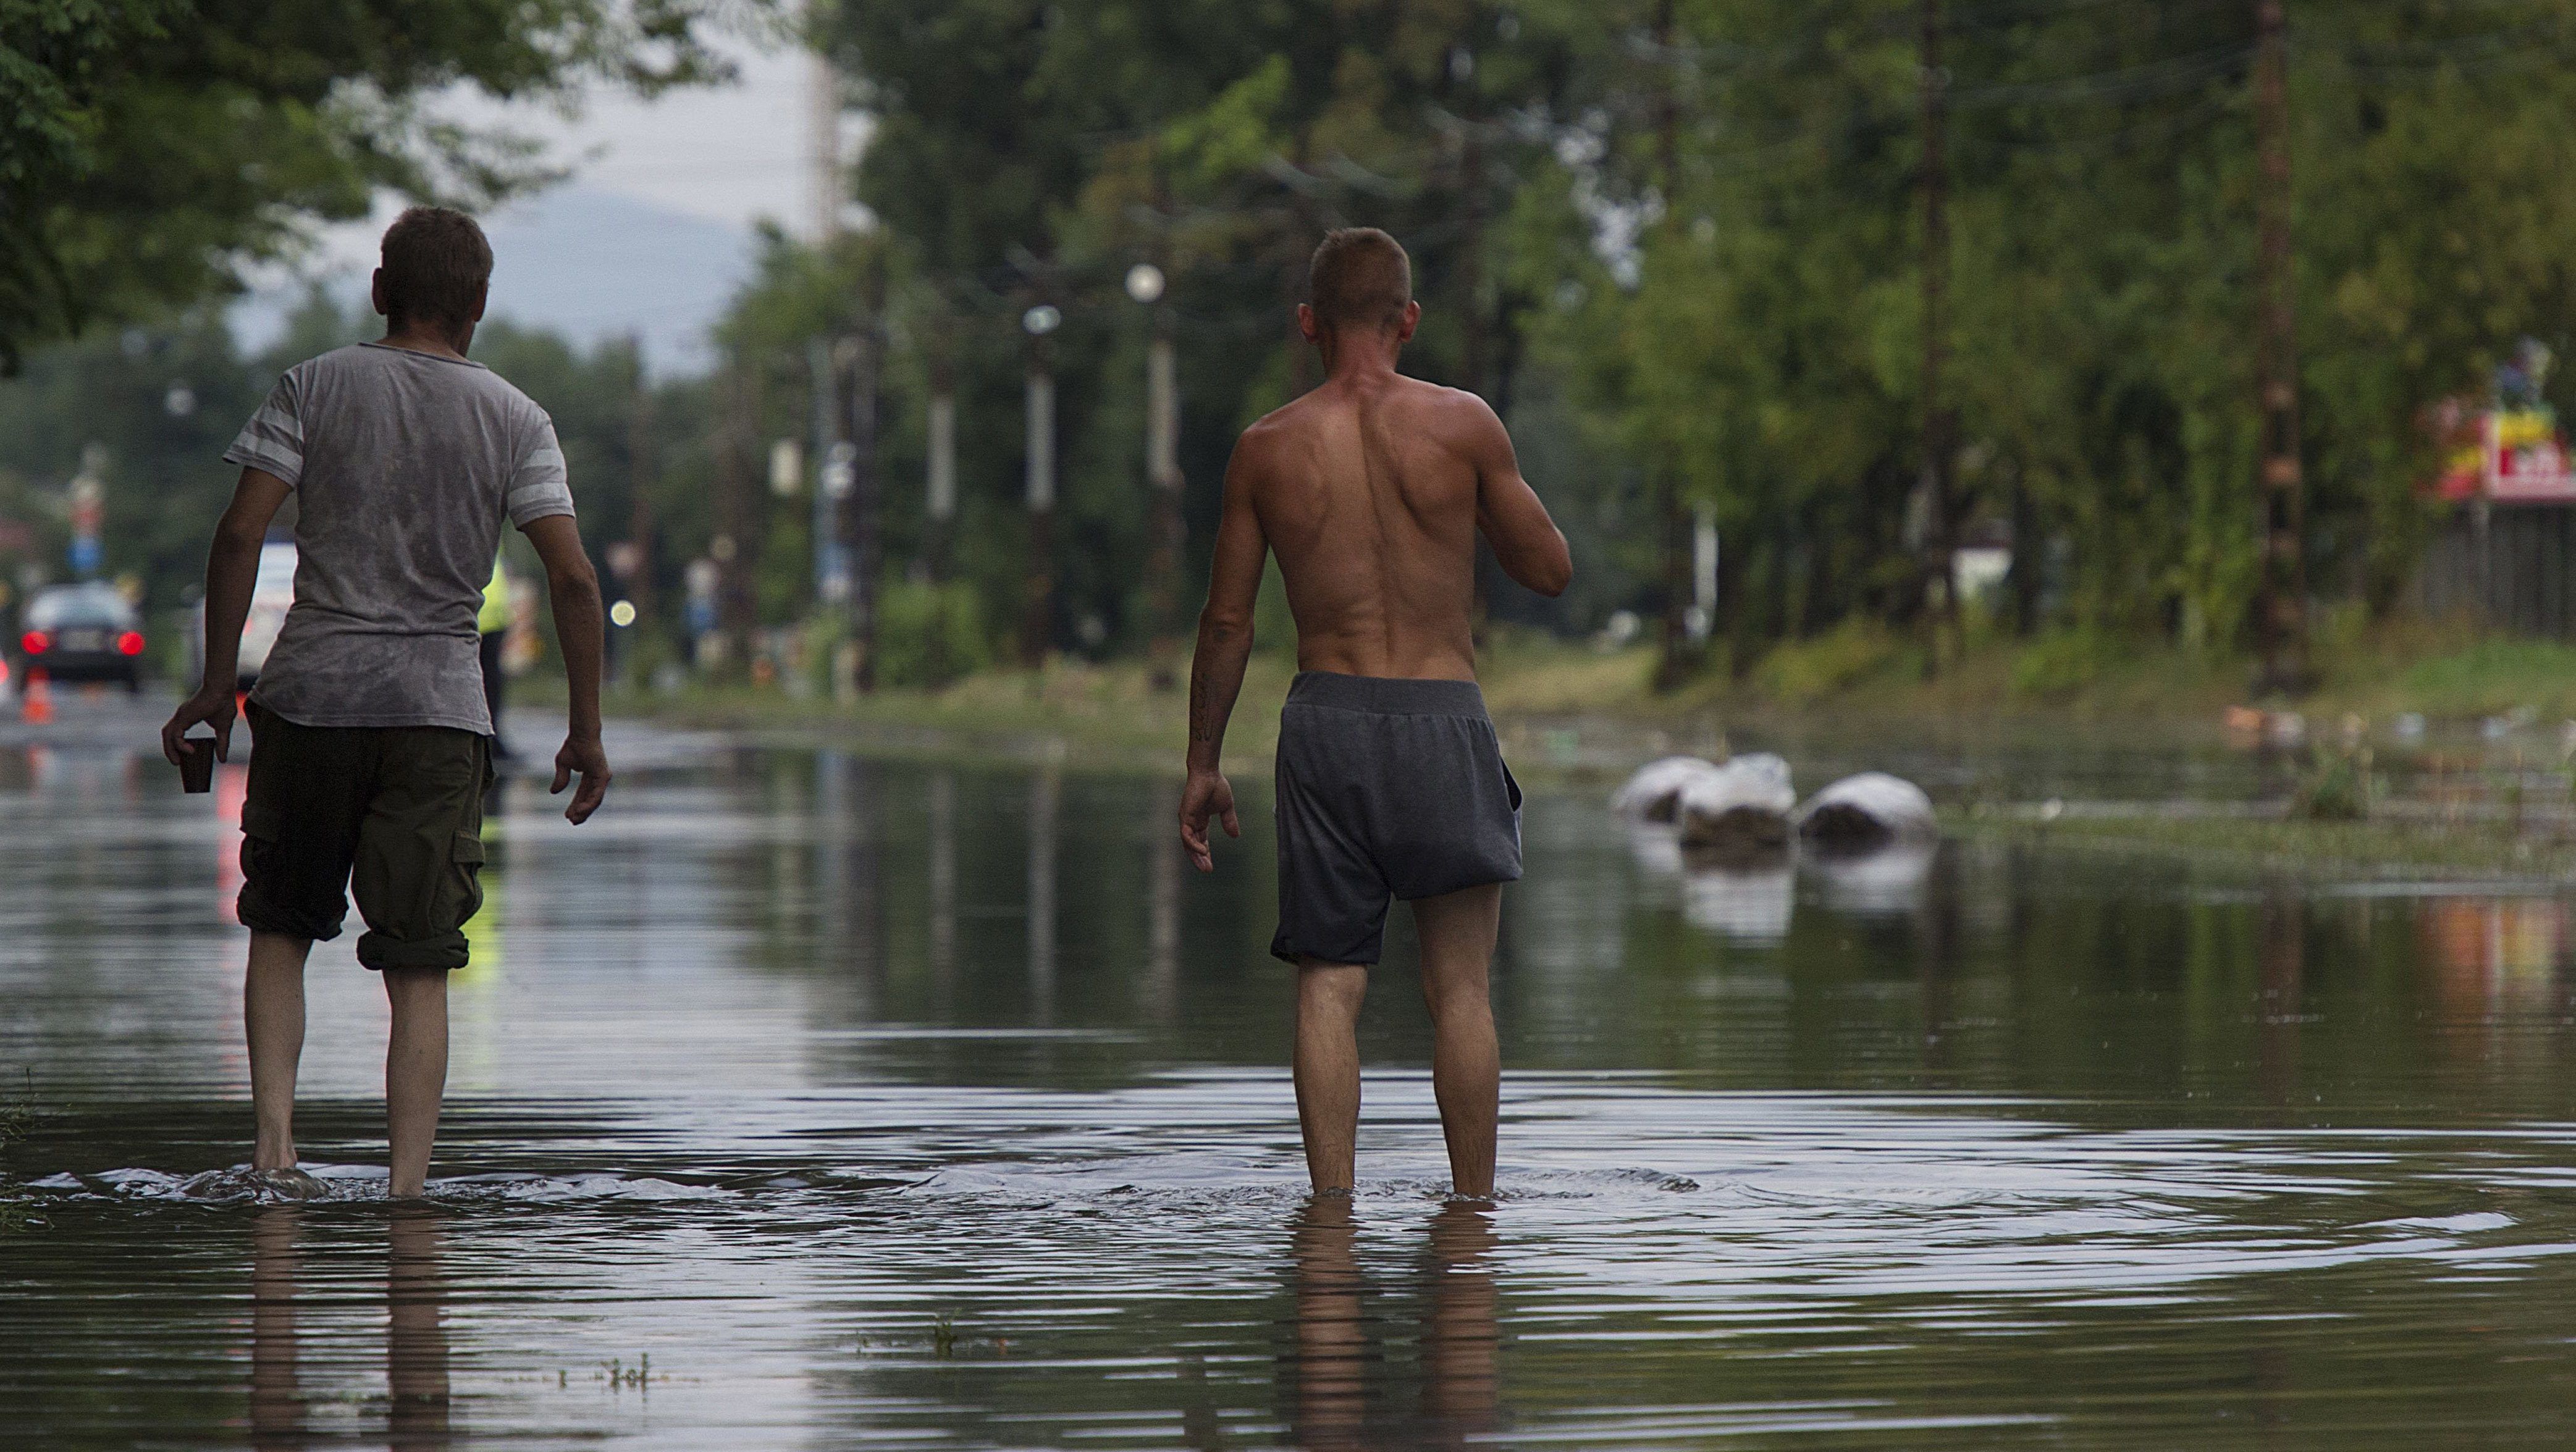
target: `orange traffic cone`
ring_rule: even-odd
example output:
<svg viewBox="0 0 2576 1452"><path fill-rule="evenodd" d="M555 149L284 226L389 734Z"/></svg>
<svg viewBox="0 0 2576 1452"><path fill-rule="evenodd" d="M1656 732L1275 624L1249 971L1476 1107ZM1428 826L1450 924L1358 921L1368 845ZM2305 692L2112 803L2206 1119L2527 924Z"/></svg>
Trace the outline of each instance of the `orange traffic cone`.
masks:
<svg viewBox="0 0 2576 1452"><path fill-rule="evenodd" d="M54 718L47 673L41 668L28 670L21 698L21 714L23 723L31 725L50 724Z"/></svg>

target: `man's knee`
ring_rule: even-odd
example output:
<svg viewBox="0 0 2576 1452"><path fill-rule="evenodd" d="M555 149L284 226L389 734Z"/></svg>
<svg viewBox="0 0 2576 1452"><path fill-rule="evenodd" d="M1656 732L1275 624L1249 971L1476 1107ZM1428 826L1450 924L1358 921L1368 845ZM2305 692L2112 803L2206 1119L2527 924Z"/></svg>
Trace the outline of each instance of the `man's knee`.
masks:
<svg viewBox="0 0 2576 1452"><path fill-rule="evenodd" d="M1443 1020L1455 1014L1490 1014L1490 996L1488 976L1482 963L1448 972L1435 972L1427 962L1422 982L1425 1001L1435 1020Z"/></svg>
<svg viewBox="0 0 2576 1452"><path fill-rule="evenodd" d="M380 970L388 997L398 1009L408 1004L415 1004L444 999L450 969L413 966L393 966Z"/></svg>
<svg viewBox="0 0 2576 1452"><path fill-rule="evenodd" d="M1298 964L1300 1004L1318 1009L1331 1008L1355 1014L1365 998L1369 972L1365 966L1322 962L1304 958Z"/></svg>

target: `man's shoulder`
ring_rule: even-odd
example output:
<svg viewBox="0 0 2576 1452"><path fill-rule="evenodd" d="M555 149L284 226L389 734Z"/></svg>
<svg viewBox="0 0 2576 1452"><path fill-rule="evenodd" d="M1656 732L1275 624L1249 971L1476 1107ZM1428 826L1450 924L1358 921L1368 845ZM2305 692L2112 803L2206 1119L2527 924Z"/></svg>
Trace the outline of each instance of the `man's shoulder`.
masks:
<svg viewBox="0 0 2576 1452"><path fill-rule="evenodd" d="M1241 438L1245 443L1270 441L1298 429L1305 418L1313 412L1315 395L1311 392L1293 399L1268 412L1244 429Z"/></svg>
<svg viewBox="0 0 2576 1452"><path fill-rule="evenodd" d="M1475 392L1401 375L1393 396L1399 405L1441 422L1475 426L1495 418L1494 411L1484 398Z"/></svg>

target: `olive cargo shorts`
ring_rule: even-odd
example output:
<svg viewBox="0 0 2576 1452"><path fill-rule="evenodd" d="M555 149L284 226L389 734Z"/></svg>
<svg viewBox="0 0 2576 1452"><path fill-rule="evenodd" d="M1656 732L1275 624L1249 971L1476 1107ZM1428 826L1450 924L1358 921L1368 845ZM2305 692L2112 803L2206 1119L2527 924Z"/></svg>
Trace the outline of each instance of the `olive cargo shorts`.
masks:
<svg viewBox="0 0 2576 1452"><path fill-rule="evenodd" d="M247 710L254 741L242 814L244 886L237 902L238 921L255 931L320 941L338 936L351 888L368 929L357 942L357 957L367 969L461 969L469 959L462 928L481 906L482 798L492 778L487 737L447 727L364 728L303 726L252 703Z"/></svg>

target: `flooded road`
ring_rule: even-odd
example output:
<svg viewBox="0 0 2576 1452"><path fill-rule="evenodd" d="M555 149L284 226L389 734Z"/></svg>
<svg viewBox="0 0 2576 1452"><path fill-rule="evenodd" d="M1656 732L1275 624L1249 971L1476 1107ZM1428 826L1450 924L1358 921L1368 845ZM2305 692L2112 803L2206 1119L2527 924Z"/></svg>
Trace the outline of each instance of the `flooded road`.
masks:
<svg viewBox="0 0 2576 1452"><path fill-rule="evenodd" d="M505 788L472 967L454 980L451 1091L428 1212L381 1200L382 993L343 939L315 951L299 1141L333 1197L295 1208L243 1202L220 1173L248 1157L233 870L240 767L194 799L140 745L158 718L113 701L75 701L53 732L0 737L0 1118L25 1132L0 1152L0 1444L49 1448L511 1445L515 1447L2282 1447L2561 1446L2576 1395L2576 1108L2569 893L2251 878L2174 860L1979 844L1855 868L1690 876L1607 814L1596 787L1531 792L1527 883L1508 895L1494 993L1506 1064L1500 1202L1450 1206L1406 927L1376 978L1362 1044L1370 1067L1355 1201L1309 1205L1285 1073L1288 971L1266 958L1272 888L1263 792L1213 879L1187 875L1169 829L1177 783L1048 767L888 760L626 729L609 809L576 831L530 781Z"/></svg>

